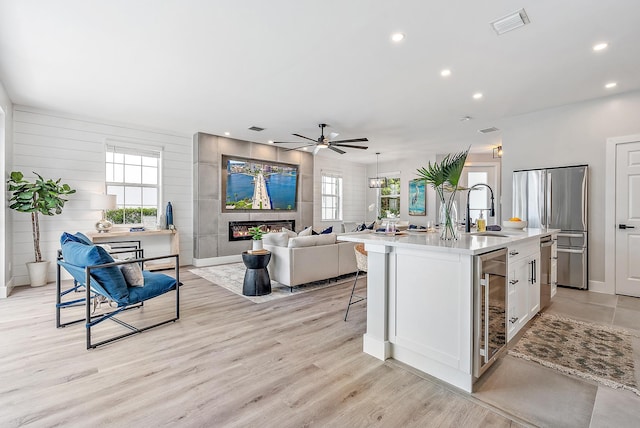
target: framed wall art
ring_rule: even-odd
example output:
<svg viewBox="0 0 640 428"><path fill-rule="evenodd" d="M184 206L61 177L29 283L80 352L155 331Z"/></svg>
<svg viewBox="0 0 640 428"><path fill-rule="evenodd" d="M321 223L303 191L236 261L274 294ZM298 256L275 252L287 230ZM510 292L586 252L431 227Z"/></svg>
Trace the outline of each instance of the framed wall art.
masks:
<svg viewBox="0 0 640 428"><path fill-rule="evenodd" d="M414 179L409 182L409 196L408 200L409 214L411 216L426 216L426 190L425 181L421 179Z"/></svg>

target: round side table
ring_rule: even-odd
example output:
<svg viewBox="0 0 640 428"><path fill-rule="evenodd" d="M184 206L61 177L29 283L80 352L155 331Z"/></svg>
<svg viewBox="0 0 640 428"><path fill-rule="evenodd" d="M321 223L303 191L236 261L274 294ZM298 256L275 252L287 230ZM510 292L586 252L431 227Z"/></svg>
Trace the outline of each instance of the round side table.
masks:
<svg viewBox="0 0 640 428"><path fill-rule="evenodd" d="M271 283L267 267L271 257L271 253L267 251L266 253L260 254L251 254L246 251L242 253L242 259L247 269L245 273L243 285L243 295L250 296L259 296L266 295L271 293Z"/></svg>

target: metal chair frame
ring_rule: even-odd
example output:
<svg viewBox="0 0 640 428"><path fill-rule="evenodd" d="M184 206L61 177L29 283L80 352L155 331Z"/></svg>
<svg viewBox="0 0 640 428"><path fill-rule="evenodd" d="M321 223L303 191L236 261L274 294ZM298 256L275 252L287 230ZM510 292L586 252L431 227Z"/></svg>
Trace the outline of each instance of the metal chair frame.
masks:
<svg viewBox="0 0 640 428"><path fill-rule="evenodd" d="M358 303L364 300L366 300L366 296L362 296L354 294L358 279L361 271L366 274L367 270L367 264L368 260L366 251L364 251L364 244L357 244L354 248L358 270L352 287L351 294L347 307L344 319L346 323L349 311L351 305ZM357 300L353 300L355 296Z"/></svg>

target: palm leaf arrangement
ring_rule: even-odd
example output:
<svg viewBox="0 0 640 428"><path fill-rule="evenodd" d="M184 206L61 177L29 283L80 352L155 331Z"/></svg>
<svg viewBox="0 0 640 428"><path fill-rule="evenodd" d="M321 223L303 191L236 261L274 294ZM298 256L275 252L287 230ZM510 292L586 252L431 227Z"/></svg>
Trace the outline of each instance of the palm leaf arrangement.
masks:
<svg viewBox="0 0 640 428"><path fill-rule="evenodd" d="M463 189L459 184L460 178L469 152L469 148L466 150L458 153L448 154L439 162L430 163L425 167L417 169L419 179L423 180L432 187L436 192L444 211L444 219L441 219L441 236L445 239L455 239L457 235L455 221L452 217L456 192Z"/></svg>

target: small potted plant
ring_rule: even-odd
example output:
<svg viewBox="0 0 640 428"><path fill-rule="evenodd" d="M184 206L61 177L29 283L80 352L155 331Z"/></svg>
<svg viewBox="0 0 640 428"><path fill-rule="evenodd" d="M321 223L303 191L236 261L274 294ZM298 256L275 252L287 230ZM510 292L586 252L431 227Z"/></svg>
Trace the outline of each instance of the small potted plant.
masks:
<svg viewBox="0 0 640 428"><path fill-rule="evenodd" d="M248 229L248 231L252 238L252 251L263 250L263 243L262 238L265 233L261 226L255 226Z"/></svg>
<svg viewBox="0 0 640 428"><path fill-rule="evenodd" d="M8 181L9 191L13 192L9 207L19 212L31 213L32 231L35 257L35 261L26 264L29 272L30 284L34 287L47 284L47 271L49 262L42 259L40 244L39 214L50 216L61 214L66 200L61 196L76 193L68 184L60 184L61 179L55 180L46 180L41 176L34 172L38 178L33 182L26 180L21 172L13 171Z"/></svg>

